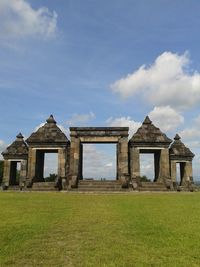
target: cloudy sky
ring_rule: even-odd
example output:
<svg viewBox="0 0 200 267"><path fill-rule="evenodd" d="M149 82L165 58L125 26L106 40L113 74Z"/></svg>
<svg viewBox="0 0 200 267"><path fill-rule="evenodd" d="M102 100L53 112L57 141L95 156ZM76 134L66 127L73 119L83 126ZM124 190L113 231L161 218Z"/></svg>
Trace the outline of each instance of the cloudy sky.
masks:
<svg viewBox="0 0 200 267"><path fill-rule="evenodd" d="M70 126L130 126L130 136L139 127L145 116L149 115L153 122L172 139L177 132L182 137L182 141L196 154L194 161L194 177L200 180L200 50L199 46L200 40L200 0L156 0L152 1L146 0L58 0L0 0L0 113L0 151L15 139L16 134L21 131L26 137L52 113L61 127L66 130ZM108 148L96 146L87 146L85 150L85 162L93 155L95 169L86 167L87 176L93 175L98 172L104 177L105 169L111 178L115 167L115 146ZM152 157L144 159L142 165L143 173L150 173L152 168Z"/></svg>

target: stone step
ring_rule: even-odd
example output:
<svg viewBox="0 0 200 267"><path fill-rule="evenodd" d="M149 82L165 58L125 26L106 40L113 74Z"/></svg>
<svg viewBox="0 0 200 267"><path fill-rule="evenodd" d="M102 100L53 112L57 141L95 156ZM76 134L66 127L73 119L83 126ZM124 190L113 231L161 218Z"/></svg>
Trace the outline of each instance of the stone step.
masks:
<svg viewBox="0 0 200 267"><path fill-rule="evenodd" d="M108 180L104 181L100 180L80 180L78 186L79 187L75 189L71 189L70 191L79 192L126 192L129 190L121 188L121 184L119 181L115 180Z"/></svg>
<svg viewBox="0 0 200 267"><path fill-rule="evenodd" d="M16 191L20 190L20 186L18 185L9 185L8 190L11 190Z"/></svg>
<svg viewBox="0 0 200 267"><path fill-rule="evenodd" d="M178 186L177 189L177 191L186 191L184 192L191 191L187 188L189 187L182 186Z"/></svg>
<svg viewBox="0 0 200 267"><path fill-rule="evenodd" d="M139 185L139 191L167 191L167 189L163 183L159 182L142 182L140 187Z"/></svg>
<svg viewBox="0 0 200 267"><path fill-rule="evenodd" d="M79 184L78 188L81 189L98 189L98 188L106 190L109 189L121 189L121 186L108 186L110 185L105 186L99 185L100 186L95 185L89 186L82 186L84 185L80 186Z"/></svg>
<svg viewBox="0 0 200 267"><path fill-rule="evenodd" d="M32 189L31 187L29 191L58 191L58 188L55 188L55 183L53 182L35 182L34 184L33 182Z"/></svg>
<svg viewBox="0 0 200 267"><path fill-rule="evenodd" d="M139 187L139 191L152 191L150 192L157 191L169 191L164 187L150 188L147 187L143 188L145 187Z"/></svg>
<svg viewBox="0 0 200 267"><path fill-rule="evenodd" d="M104 185L102 184L109 185L107 184L111 185L115 184L120 185L120 182L118 181L98 181L92 180L88 181L82 180L84 181L80 180L79 183L80 185L84 184L88 185L89 184L97 184L97 185L101 184Z"/></svg>
<svg viewBox="0 0 200 267"><path fill-rule="evenodd" d="M119 189L111 188L105 188L93 187L95 188L91 187L93 188L82 188L70 189L70 191L79 192L126 192L130 191L128 189L118 188Z"/></svg>
<svg viewBox="0 0 200 267"><path fill-rule="evenodd" d="M157 187L164 188L166 187L164 185L160 185L154 186L156 185L152 186L141 186L139 187L146 188L153 188L151 189L155 188L159 188Z"/></svg>
<svg viewBox="0 0 200 267"><path fill-rule="evenodd" d="M58 191L58 189L56 188L46 188L48 187L44 188L40 187L41 188L32 188L25 190L28 191Z"/></svg>
<svg viewBox="0 0 200 267"><path fill-rule="evenodd" d="M143 187L154 187L161 186L161 187L165 185L163 183L151 182L142 182L141 185Z"/></svg>
<svg viewBox="0 0 200 267"><path fill-rule="evenodd" d="M90 191L106 191L120 191L122 190L120 182L115 180L114 181L112 180L100 181L102 180L80 180L78 186L77 191L84 191L84 192L88 191L92 192Z"/></svg>
<svg viewBox="0 0 200 267"><path fill-rule="evenodd" d="M96 185L103 184L122 184L120 182L116 181L79 181L79 184L98 184Z"/></svg>
<svg viewBox="0 0 200 267"><path fill-rule="evenodd" d="M53 182L35 182L34 184L33 182L33 187L54 187L55 183Z"/></svg>

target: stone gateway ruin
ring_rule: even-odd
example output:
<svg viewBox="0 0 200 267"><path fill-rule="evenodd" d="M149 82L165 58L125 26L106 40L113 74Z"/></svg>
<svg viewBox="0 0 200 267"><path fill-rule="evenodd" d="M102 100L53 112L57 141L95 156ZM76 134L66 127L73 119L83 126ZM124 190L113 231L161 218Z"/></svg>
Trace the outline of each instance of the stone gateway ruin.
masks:
<svg viewBox="0 0 200 267"><path fill-rule="evenodd" d="M170 190L187 191L193 191L192 162L194 155L182 142L180 137L177 133L173 141L158 129L147 116L141 126L129 140L128 137L129 127L70 127L70 141L67 137L57 125L53 116L51 115L43 126L33 133L25 140L21 133L17 135L16 140L2 153L4 160L4 173L2 187L4 190L8 189L37 191L52 190L85 191L166 191ZM109 143L116 144L117 149L116 180L112 181L106 180L83 179L83 144L88 144L91 143ZM140 153L151 153L154 157L154 177L153 181L143 181L140 174ZM58 157L57 178L52 182L46 182L44 178L44 159L46 153L57 153ZM177 164L180 169L180 181L177 181Z"/></svg>

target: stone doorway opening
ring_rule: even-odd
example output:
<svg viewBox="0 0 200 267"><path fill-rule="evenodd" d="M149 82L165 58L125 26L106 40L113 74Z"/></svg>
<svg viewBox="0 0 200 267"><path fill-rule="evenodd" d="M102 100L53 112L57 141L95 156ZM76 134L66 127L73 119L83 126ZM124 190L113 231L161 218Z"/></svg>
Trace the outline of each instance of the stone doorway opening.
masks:
<svg viewBox="0 0 200 267"><path fill-rule="evenodd" d="M117 168L116 166L117 172L117 178L120 184L126 184L126 180L128 175L128 127L70 127L70 135L71 139L70 152L69 180L69 187L73 188L78 186L79 180L83 180L83 174L82 170L83 164L83 154L82 152L83 148L83 144L116 144L117 148Z"/></svg>
<svg viewBox="0 0 200 267"><path fill-rule="evenodd" d="M57 177L58 173L58 153L45 153L44 160L44 178L45 182L54 182Z"/></svg>
<svg viewBox="0 0 200 267"><path fill-rule="evenodd" d="M177 185L181 185L183 181L185 170L186 163L184 162L176 162L176 183Z"/></svg>
<svg viewBox="0 0 200 267"><path fill-rule="evenodd" d="M155 179L155 173L154 158L154 154L140 153L140 174L141 180L145 182L146 181L153 182Z"/></svg>
<svg viewBox="0 0 200 267"><path fill-rule="evenodd" d="M9 184L12 186L16 186L20 184L20 177L21 165L21 161L11 161L10 164L10 175Z"/></svg>
<svg viewBox="0 0 200 267"><path fill-rule="evenodd" d="M160 168L160 158L161 152L159 149L153 150L155 149L140 149L140 176L142 181L145 182L157 182L159 178Z"/></svg>
<svg viewBox="0 0 200 267"><path fill-rule="evenodd" d="M58 150L56 149L50 149L46 150L42 149L38 149L36 152L36 158L35 173L34 182L53 182L56 180L58 172Z"/></svg>
<svg viewBox="0 0 200 267"><path fill-rule="evenodd" d="M117 145L115 144L109 144L103 143L99 144L95 143L96 144L82 144L83 163L82 170L82 174L83 180L112 181L118 180L117 179Z"/></svg>

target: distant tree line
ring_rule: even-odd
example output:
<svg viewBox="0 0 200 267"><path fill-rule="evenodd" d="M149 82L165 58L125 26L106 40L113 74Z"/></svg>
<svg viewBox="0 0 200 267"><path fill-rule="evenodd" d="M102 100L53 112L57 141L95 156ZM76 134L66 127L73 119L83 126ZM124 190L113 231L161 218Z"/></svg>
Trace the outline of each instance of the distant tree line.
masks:
<svg viewBox="0 0 200 267"><path fill-rule="evenodd" d="M49 176L44 178L46 182L54 182L56 180L57 176L57 174L53 173L51 174L50 172Z"/></svg>
<svg viewBox="0 0 200 267"><path fill-rule="evenodd" d="M151 178L150 180L147 176L143 175L144 176L140 176L140 181L143 182L151 182Z"/></svg>

